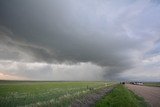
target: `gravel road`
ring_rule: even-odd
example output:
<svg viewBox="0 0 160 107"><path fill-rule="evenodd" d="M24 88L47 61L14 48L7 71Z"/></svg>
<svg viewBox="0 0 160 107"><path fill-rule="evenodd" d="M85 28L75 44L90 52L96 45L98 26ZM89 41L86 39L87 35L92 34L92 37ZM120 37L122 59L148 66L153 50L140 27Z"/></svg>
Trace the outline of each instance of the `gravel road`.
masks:
<svg viewBox="0 0 160 107"><path fill-rule="evenodd" d="M151 106L152 107L160 107L160 87L156 87L142 86L136 85L126 84L125 86L136 94L144 98L146 102L148 102Z"/></svg>

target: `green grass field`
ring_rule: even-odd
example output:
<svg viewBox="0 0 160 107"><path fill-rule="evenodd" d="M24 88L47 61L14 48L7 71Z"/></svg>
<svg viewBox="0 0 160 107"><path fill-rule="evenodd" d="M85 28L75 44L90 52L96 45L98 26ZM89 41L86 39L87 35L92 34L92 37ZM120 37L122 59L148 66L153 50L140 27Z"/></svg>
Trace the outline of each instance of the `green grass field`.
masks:
<svg viewBox="0 0 160 107"><path fill-rule="evenodd" d="M96 103L96 107L148 107L147 103L144 102L144 99L136 95L132 92L127 89L127 88L122 85L118 85L112 92Z"/></svg>
<svg viewBox="0 0 160 107"><path fill-rule="evenodd" d="M12 81L0 81L0 107L6 107L25 106L44 106L42 107L48 106L63 107L68 106L77 98L83 97L85 94L90 93L94 90L90 90L90 88L97 90L101 88L106 87L112 84L113 83L105 82L38 82Z"/></svg>
<svg viewBox="0 0 160 107"><path fill-rule="evenodd" d="M144 85L149 86L151 86L160 87L160 82L145 82Z"/></svg>

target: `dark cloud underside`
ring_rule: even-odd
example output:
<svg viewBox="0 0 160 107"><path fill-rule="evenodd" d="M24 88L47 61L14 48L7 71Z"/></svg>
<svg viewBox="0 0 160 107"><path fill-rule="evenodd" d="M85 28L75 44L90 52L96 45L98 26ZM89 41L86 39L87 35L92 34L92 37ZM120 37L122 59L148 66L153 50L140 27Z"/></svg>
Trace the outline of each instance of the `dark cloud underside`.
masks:
<svg viewBox="0 0 160 107"><path fill-rule="evenodd" d="M149 13L153 13L153 15L157 20L160 16L155 14L159 10L159 6L156 1L154 2L148 1L144 2L136 1L125 1L125 3L112 1L100 0L89 0L85 1L77 0L78 1L70 0L63 1L55 0L46 0L48 1L40 0L28 0L24 1L20 0L15 0L11 1L7 0L2 0L0 3L0 23L1 49L0 58L4 60L22 61L37 62L44 62L49 64L58 63L63 63L70 62L71 64L84 62L85 63L90 62L99 66L106 68L106 72L103 77L111 76L129 69L133 68L136 64L139 57L148 49L147 44L150 38L156 38L155 39L159 38L157 35L159 25L155 24L160 22L152 19L152 16L147 18L143 21L143 19L148 16ZM153 23L147 24L152 27L147 27L145 22L152 21ZM152 33L156 36L151 37ZM155 10L154 6L158 6ZM155 13L151 12L154 10Z"/></svg>

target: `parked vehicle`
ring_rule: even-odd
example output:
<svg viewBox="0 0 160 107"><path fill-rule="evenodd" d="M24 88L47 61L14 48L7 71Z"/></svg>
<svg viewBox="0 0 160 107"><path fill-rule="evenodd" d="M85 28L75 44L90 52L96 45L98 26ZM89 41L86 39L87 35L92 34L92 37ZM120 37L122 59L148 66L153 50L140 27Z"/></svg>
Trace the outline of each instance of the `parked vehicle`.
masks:
<svg viewBox="0 0 160 107"><path fill-rule="evenodd" d="M141 82L130 82L130 84L137 85L143 85L145 83Z"/></svg>

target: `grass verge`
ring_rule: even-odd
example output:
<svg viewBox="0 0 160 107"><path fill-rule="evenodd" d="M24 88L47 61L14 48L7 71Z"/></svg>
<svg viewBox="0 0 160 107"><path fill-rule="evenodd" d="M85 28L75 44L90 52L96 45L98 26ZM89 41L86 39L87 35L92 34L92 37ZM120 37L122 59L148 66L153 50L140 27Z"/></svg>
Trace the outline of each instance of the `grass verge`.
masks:
<svg viewBox="0 0 160 107"><path fill-rule="evenodd" d="M149 107L149 106L144 100L144 99L136 95L132 92L127 89L127 88L122 85L118 85L114 90L113 88L113 91L109 94L96 103L96 107Z"/></svg>

